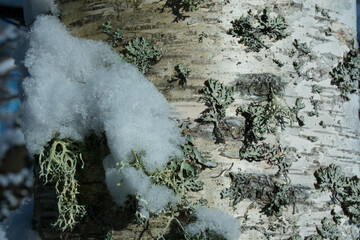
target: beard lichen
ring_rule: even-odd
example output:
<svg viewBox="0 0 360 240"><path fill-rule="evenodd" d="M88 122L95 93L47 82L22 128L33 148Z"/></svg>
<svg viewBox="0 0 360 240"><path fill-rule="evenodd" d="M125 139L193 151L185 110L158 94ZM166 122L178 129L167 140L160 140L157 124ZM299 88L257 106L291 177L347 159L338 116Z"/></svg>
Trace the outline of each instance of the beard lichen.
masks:
<svg viewBox="0 0 360 240"><path fill-rule="evenodd" d="M45 183L55 183L55 188L58 201L57 204L59 216L53 226L58 228L63 231L68 229L72 230L77 223L79 218L83 217L86 214L85 207L79 204L77 198L79 184L75 177L78 164L82 169L84 166L84 162L82 158L82 151L83 147L81 142L68 139L60 139L56 136L45 149L39 154L40 177L44 177Z"/></svg>

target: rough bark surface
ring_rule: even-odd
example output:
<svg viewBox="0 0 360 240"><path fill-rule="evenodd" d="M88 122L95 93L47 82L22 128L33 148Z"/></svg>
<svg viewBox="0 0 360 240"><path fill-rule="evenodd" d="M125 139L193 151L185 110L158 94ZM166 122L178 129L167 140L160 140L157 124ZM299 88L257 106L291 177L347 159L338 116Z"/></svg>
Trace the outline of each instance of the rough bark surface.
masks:
<svg viewBox="0 0 360 240"><path fill-rule="evenodd" d="M329 193L314 189L314 172L321 167L334 163L341 166L348 175L360 174L360 155L359 120L358 116L359 102L358 96L353 95L350 102L343 102L336 87L331 85L329 73L349 48L354 37L352 20L355 24L355 0L317 1L318 5L328 10L331 16L330 20L315 12L315 1L308 0L304 1L218 0L205 0L197 11L185 12L179 8L179 1L125 0L72 0L60 0L58 4L62 14L61 20L76 37L107 41L108 36L101 31L100 25L110 19L113 29L122 29L125 43L137 36L144 36L163 50L163 57L146 75L173 105L173 117L181 119L189 118L192 122L190 134L196 137L196 145L205 158L214 159L218 164L217 168L204 170L199 179L205 182L203 191L191 194L193 199L206 198L210 207L219 208L237 218L241 228L241 239L285 239L297 233L306 236L315 233L322 217L330 217L330 210L336 206L330 201ZM284 145L297 148L298 159L292 164L288 176L298 195L297 201L287 208L280 218L264 216L252 200L244 200L234 207L229 207L229 199L220 199L220 192L230 186L229 171L253 173L264 175L276 180L283 181L275 176L277 168L264 162L248 162L239 158L239 151L244 129L244 118L235 115L235 109L240 105L260 98L269 89L251 88L256 81L270 75L278 77L284 86L283 93L289 105L293 106L296 98L303 97L306 107L301 113L305 118L305 127L289 127L273 136L267 136L270 142L277 141ZM104 172L100 161L93 165L85 163L85 170L79 173L82 194L80 198L90 206L93 215L89 217L89 221L67 237L71 239L100 239L104 227L112 229L113 239L153 239L166 223L165 219L152 220L147 230L133 223L131 213L125 214L119 212L108 193L104 181ZM266 6L277 14L284 16L289 26L287 31L292 34L286 39L270 43L271 47L258 53L246 52L244 45L227 33L232 21L251 10L260 12ZM212 124L201 124L194 122L206 107L203 102L198 101L205 80L214 78L229 86L238 85L234 103L227 109L228 127L224 134L226 143L215 144ZM55 239L60 237L49 225L56 218L56 204L53 186L41 184L35 167L35 221L43 239ZM310 46L312 57L301 60L300 75L294 70L293 63L296 59L289 57L294 39L299 39ZM186 86L171 85L167 81L174 73L174 66L181 64L192 69ZM360 234L357 228L348 224L345 217L340 228L347 239L355 239ZM307 113L311 111L310 95L320 100L319 116L308 117ZM321 94L311 94L311 86L316 83L324 88ZM330 26L333 30L332 36L325 36L324 30ZM199 43L199 35L202 31L209 36ZM308 136L315 136L319 139L314 143L308 140ZM285 64L280 68L273 59L277 59ZM326 129L319 125L320 121L326 122Z"/></svg>

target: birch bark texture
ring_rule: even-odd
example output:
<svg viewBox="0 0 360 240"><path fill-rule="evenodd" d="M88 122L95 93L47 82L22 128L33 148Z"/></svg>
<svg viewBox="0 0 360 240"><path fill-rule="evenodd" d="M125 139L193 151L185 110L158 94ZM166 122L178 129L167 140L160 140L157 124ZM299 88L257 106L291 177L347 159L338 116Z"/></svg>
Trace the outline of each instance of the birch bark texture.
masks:
<svg viewBox="0 0 360 240"><path fill-rule="evenodd" d="M101 25L110 19L113 29L120 28L124 36L123 43L142 36L162 49L163 57L146 75L173 106L173 119L191 119L189 134L195 137L196 146L205 158L215 160L218 166L212 169L205 169L199 177L204 183L203 191L191 193L191 198L195 200L202 198L207 199L209 207L221 209L235 217L241 226L241 239L286 239L297 234L303 237L316 233L316 226L320 226L322 218L329 217L332 208L341 213L341 208L330 200L330 192L321 192L314 187L315 180L314 172L321 167L325 167L332 163L339 165L348 176L360 175L359 99L358 94L352 94L349 101L343 101L336 86L332 85L330 73L354 43L356 34L356 0L334 0L330 1L300 0L294 1L276 0L205 0L195 12L184 11L179 0L59 0L57 4L61 14L61 20L75 37L107 41L108 36L102 32ZM288 181L295 190L295 201L285 208L281 217L268 217L260 212L260 206L252 199L245 199L232 208L228 198L221 199L220 193L232 184L228 172L253 174L268 179L283 181L282 177L276 177L277 168L264 161L250 162L240 159L238 150L242 147L245 124L245 118L236 115L236 107L263 99L269 89L260 86L269 79L276 79L272 84L280 86L283 95L289 106L293 106L297 98L302 97L306 107L300 112L305 118L305 125L278 129L277 133L267 136L269 143L277 143L298 149L287 176ZM132 223L133 218L117 211L106 189L102 164L86 169L79 177L82 197L91 207L88 213L93 215L94 223L79 227L76 233L69 233L66 237L70 239L99 239L105 225L110 228L114 239L154 239L167 222L162 218L151 221L147 229ZM280 41L268 41L270 47L257 52L247 52L245 46L228 33L232 21L251 11L259 14L265 7L269 7L275 16L280 15L285 18L290 36ZM199 101L204 83L208 79L215 79L227 86L236 86L235 100L226 110L227 129L223 132L224 142L216 145L213 134L214 125L195 122L206 108L204 102ZM35 204L34 223L43 239L59 239L59 234L49 224L56 218L56 197L52 185L43 185L35 167ZM175 74L174 67L179 64L189 67L191 71L186 85L171 84L167 81ZM311 57L291 57L295 38L307 44L311 51ZM343 218L340 229L346 239L357 239L360 231ZM307 116L314 110L311 98L318 100L318 116ZM330 19L315 11L316 4L329 13ZM313 84L322 87L321 93L312 93ZM324 33L329 27L333 30L330 37ZM295 71L293 62L297 62L301 65ZM103 157L108 149L103 149Z"/></svg>

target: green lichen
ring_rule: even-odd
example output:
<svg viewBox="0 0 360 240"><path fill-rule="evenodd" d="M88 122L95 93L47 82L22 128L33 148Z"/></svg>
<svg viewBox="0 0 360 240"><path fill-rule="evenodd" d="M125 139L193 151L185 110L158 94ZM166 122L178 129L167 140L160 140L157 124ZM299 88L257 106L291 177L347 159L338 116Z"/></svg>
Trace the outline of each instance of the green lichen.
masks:
<svg viewBox="0 0 360 240"><path fill-rule="evenodd" d="M198 10L198 6L205 1L203 0L181 0L181 3L182 9L188 12L190 11L191 12Z"/></svg>
<svg viewBox="0 0 360 240"><path fill-rule="evenodd" d="M105 240L114 240L113 236L112 235L112 230L107 228L103 229L103 234L102 239Z"/></svg>
<svg viewBox="0 0 360 240"><path fill-rule="evenodd" d="M308 116L312 117L313 116L319 117L319 111L318 113L320 103L322 102L319 100L314 99L314 98L312 95L310 98L310 103L312 104L313 108L313 110L308 113Z"/></svg>
<svg viewBox="0 0 360 240"><path fill-rule="evenodd" d="M320 94L323 90L323 87L322 87L318 85L314 84L313 86L312 84L312 91L311 92L315 94L316 93Z"/></svg>
<svg viewBox="0 0 360 240"><path fill-rule="evenodd" d="M263 48L269 48L269 45L265 44L263 40L263 36L267 36L272 39L279 40L286 38L290 34L285 32L287 25L284 18L280 16L274 18L270 16L270 8L266 8L261 12L263 14L253 15L250 9L247 16L242 16L238 19L231 21L232 26L233 28L229 30L229 34L235 37L240 38L239 43L242 43L249 48L247 48L248 51L252 51L259 52Z"/></svg>
<svg viewBox="0 0 360 240"><path fill-rule="evenodd" d="M291 167L291 163L288 155L292 149L289 147L282 147L280 144L276 145L270 146L270 144L264 143L258 144L252 144L241 148L239 152L240 159L244 159L250 162L253 161L267 161L267 163L273 165L278 166L278 171L275 176L286 175Z"/></svg>
<svg viewBox="0 0 360 240"><path fill-rule="evenodd" d="M124 60L137 66L140 72L146 74L150 70L152 66L160 60L162 56L162 51L158 47L154 46L151 47L149 41L144 37L136 37L136 38L128 42L124 50L119 54Z"/></svg>
<svg viewBox="0 0 360 240"><path fill-rule="evenodd" d="M317 231L318 233L322 238L323 239L336 240L340 240L342 239L342 235L338 228L337 228L336 224L327 218L323 218L321 222L322 223L322 227L317 227Z"/></svg>
<svg viewBox="0 0 360 240"><path fill-rule="evenodd" d="M293 43L293 46L298 50L299 54L299 56L307 55L311 53L311 51L309 47L306 43L300 43L298 39L295 39Z"/></svg>
<svg viewBox="0 0 360 240"><path fill-rule="evenodd" d="M202 43L204 39L204 38L208 38L208 36L205 32L201 32L203 33L199 34L199 38L198 39L199 43Z"/></svg>
<svg viewBox="0 0 360 240"><path fill-rule="evenodd" d="M213 79L209 79L211 80L206 80L204 84L206 86L201 90L204 96L200 97L200 100L204 100L208 107L201 115L201 120L204 122L210 122L214 123L217 128L224 122L225 118L225 110L230 104L234 102L234 98L233 96L235 91L235 87L228 87L224 85L218 81Z"/></svg>
<svg viewBox="0 0 360 240"><path fill-rule="evenodd" d="M83 144L77 141L66 139L59 139L56 135L53 140L49 144L49 146L45 148L39 156L40 176L45 179L45 184L49 182L54 183L58 201L58 212L59 214L57 220L53 225L63 231L74 228L79 219L84 216L86 212L84 206L79 205L77 198L79 184L75 177L78 164L82 169L84 165L82 157L82 152L84 148Z"/></svg>
<svg viewBox="0 0 360 240"><path fill-rule="evenodd" d="M176 74L167 82L171 83L179 81L179 85L183 86L186 85L191 71L189 68L187 68L181 64L179 64L175 66L175 70Z"/></svg>
<svg viewBox="0 0 360 240"><path fill-rule="evenodd" d="M307 136L307 140L308 140L313 143L317 141L318 141L319 138L316 136Z"/></svg>
<svg viewBox="0 0 360 240"><path fill-rule="evenodd" d="M323 8L322 9L319 5L315 4L315 9L316 13L319 13L324 17L328 19L329 19L331 18L328 12L328 11Z"/></svg>
<svg viewBox="0 0 360 240"><path fill-rule="evenodd" d="M227 188L221 192L221 198L229 198L231 201L229 205L231 206L235 206L243 200L248 199L259 202L263 207L262 212L269 216L273 215L278 216L282 215L283 208L287 206L291 202L295 200L292 186L275 182L271 179L266 176L247 173L236 173L230 172L229 175L231 179L231 184L229 188Z"/></svg>
<svg viewBox="0 0 360 240"><path fill-rule="evenodd" d="M111 20L108 20L108 21L102 24L101 26L103 30L103 33L107 34L109 38L108 40L113 47L118 47L121 42L122 42L124 37L122 32L120 29L116 29L113 33L111 30L112 28L111 24Z"/></svg>
<svg viewBox="0 0 360 240"><path fill-rule="evenodd" d="M266 133L276 133L277 127L281 127L281 129L285 129L286 124L289 123L291 127L294 122L298 120L296 116L298 108L291 108L287 105L286 101L283 97L275 95L272 90L266 100L261 102L251 102L247 108L244 106L239 106L236 111L236 115L242 115L246 119L245 126L245 145L255 143L265 138L264 135Z"/></svg>
<svg viewBox="0 0 360 240"><path fill-rule="evenodd" d="M284 66L284 63L277 59L273 59L273 61L277 66L281 68L282 67Z"/></svg>
<svg viewBox="0 0 360 240"><path fill-rule="evenodd" d="M303 116L299 116L300 109L301 110L305 108L305 104L302 102L302 98L300 97L301 98L297 98L295 102L295 105L292 110L293 110L294 113L296 117L296 119L300 127L305 125L304 118Z"/></svg>
<svg viewBox="0 0 360 240"><path fill-rule="evenodd" d="M332 28L328 27L328 28L324 30L325 35L328 36L332 36L333 32Z"/></svg>
<svg viewBox="0 0 360 240"><path fill-rule="evenodd" d="M286 184L275 183L271 198L270 197L270 202L263 207L262 212L263 212L268 216L272 216L274 215L278 217L282 215L283 207L285 207L290 203L289 192L290 187Z"/></svg>
<svg viewBox="0 0 360 240"><path fill-rule="evenodd" d="M341 93L342 98L348 101L350 100L349 94L358 93L358 89L360 78L360 60L359 49L354 49L349 51L343 59L343 62L341 62L330 72L331 78L332 76L331 84L337 86Z"/></svg>
<svg viewBox="0 0 360 240"><path fill-rule="evenodd" d="M360 182L357 176L350 178L345 176L340 167L332 164L325 168L321 168L314 173L315 177L317 181L315 185L316 188L322 191L326 190L330 190L332 194L332 200L340 204L344 212L350 219L353 224L358 224L360 221Z"/></svg>
<svg viewBox="0 0 360 240"><path fill-rule="evenodd" d="M201 91L204 95L198 100L204 100L206 105L208 108L202 112L200 118L197 120L204 123L214 123L214 128L213 132L217 143L225 142L221 128L224 128L225 122L226 113L226 109L230 104L234 102L234 97L233 97L235 90L235 86L231 87L227 87L218 81L213 79L209 79L204 82L205 87Z"/></svg>

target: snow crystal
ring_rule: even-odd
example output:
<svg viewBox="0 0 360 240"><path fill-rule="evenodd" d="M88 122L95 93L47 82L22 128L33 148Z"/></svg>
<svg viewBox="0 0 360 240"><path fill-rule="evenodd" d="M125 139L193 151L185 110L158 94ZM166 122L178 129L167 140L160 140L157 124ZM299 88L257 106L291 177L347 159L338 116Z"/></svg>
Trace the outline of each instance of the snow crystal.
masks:
<svg viewBox="0 0 360 240"><path fill-rule="evenodd" d="M19 209L11 213L11 215L1 223L0 228L0 239L9 240L40 240L39 236L32 228L32 221L34 204L34 200L33 198L24 202Z"/></svg>
<svg viewBox="0 0 360 240"><path fill-rule="evenodd" d="M224 237L228 240L234 240L238 239L240 235L239 226L237 222L233 217L226 213L219 210L214 209L210 209L207 207L198 207L196 210L197 221L186 226L185 230L190 233L195 235L205 231L206 230L210 230Z"/></svg>
<svg viewBox="0 0 360 240"><path fill-rule="evenodd" d="M65 27L56 17L41 15L35 21L23 47L29 46L26 55L18 51L16 63L25 66L29 75L22 81L22 102L20 108L22 116L22 124L26 144L31 154L39 154L55 133L59 133L61 138L69 138L77 140L82 140L93 131L98 134L105 132L110 150L115 162L124 161L129 161L132 150L146 152L143 162L147 171L151 172L163 167L169 161L169 157L176 155L181 156L181 152L178 146L184 142L174 121L169 120L170 106L160 92L132 65L123 61L108 45L102 42L82 39L72 37Z"/></svg>

